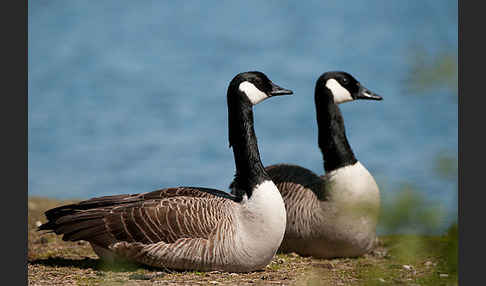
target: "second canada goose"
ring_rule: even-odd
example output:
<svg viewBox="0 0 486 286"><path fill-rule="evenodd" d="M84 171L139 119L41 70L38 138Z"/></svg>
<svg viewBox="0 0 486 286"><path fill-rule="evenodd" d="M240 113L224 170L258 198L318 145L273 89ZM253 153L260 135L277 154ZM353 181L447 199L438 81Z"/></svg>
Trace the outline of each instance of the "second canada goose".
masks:
<svg viewBox="0 0 486 286"><path fill-rule="evenodd" d="M184 270L246 272L262 269L271 261L281 242L285 231L286 215L283 199L261 163L253 123L253 106L262 101L273 96L292 94L292 91L279 87L269 80L265 74L256 71L241 73L235 76L229 84L227 95L229 126L229 143L233 150L236 168L235 183L236 196L218 190L196 187L181 187L169 188L142 194L105 196L51 209L45 213L48 221L40 226L38 230L49 230L63 235L63 240L70 241L84 240L89 242L95 251L100 257L111 260L122 259L157 267Z"/></svg>
<svg viewBox="0 0 486 286"><path fill-rule="evenodd" d="M267 171L283 196L287 212L287 223L285 235L279 252L295 252L302 255L323 258L359 256L371 250L375 240L375 234L380 205L379 189L372 175L356 158L347 140L342 116L338 104L358 99L381 100L382 98L367 89L348 73L342 72L326 72L318 78L315 88L315 101L318 129L318 144L323 156L326 175L320 177L308 169L295 165L281 164L265 167Z"/></svg>

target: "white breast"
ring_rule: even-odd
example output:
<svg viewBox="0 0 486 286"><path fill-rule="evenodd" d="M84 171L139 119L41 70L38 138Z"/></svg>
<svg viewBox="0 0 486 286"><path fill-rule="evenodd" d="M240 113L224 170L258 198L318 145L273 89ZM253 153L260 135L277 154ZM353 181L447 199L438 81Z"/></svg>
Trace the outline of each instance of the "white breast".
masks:
<svg viewBox="0 0 486 286"><path fill-rule="evenodd" d="M325 190L324 191L329 202L335 205L338 209L347 210L348 207L353 208L358 208L356 213L362 214L362 210L363 208L374 213L378 212L380 201L379 189L373 177L365 167L359 162L359 161L353 165L343 167L328 173L324 178L325 183L324 186Z"/></svg>
<svg viewBox="0 0 486 286"><path fill-rule="evenodd" d="M251 258L259 260L262 265L268 264L275 254L282 241L285 232L286 222L286 212L283 200L275 184L271 181L265 181L253 189L253 194L249 199L244 195L239 216L239 220L241 224L241 243L244 247Z"/></svg>

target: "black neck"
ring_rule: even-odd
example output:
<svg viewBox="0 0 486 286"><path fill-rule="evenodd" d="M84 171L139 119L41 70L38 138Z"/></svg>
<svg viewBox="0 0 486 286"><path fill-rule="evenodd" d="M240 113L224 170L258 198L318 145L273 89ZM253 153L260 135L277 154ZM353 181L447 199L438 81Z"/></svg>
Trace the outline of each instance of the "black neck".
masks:
<svg viewBox="0 0 486 286"><path fill-rule="evenodd" d="M270 178L266 172L260 158L257 142L254 130L252 105L246 98L246 96L228 96L228 103L229 131L229 143L233 150L236 168L236 172L233 185L237 195L242 196L245 192L249 199L255 186Z"/></svg>
<svg viewBox="0 0 486 286"><path fill-rule="evenodd" d="M345 129L342 115L338 106L334 102L332 94L328 88L321 86L316 86L315 97L318 131L318 144L323 155L324 163L324 168L327 173L342 167L356 163L357 161L345 135Z"/></svg>

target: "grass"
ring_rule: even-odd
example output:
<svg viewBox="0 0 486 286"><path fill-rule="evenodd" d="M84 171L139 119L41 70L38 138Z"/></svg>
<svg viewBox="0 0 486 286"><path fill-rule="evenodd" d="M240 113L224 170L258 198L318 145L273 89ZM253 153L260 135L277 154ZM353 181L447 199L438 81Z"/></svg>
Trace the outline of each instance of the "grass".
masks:
<svg viewBox="0 0 486 286"><path fill-rule="evenodd" d="M45 198L30 197L28 203L28 273L29 285L164 285L173 284L196 285L344 285L457 285L457 227L452 227L447 234L440 236L392 235L380 237L373 252L358 258L318 259L291 254L277 254L264 271L241 274L218 272L200 272L196 271L174 272L133 264L107 264L98 259L87 242L65 242L54 234L45 234L36 231L38 224L46 221L43 212L50 208L75 201L58 201Z"/></svg>

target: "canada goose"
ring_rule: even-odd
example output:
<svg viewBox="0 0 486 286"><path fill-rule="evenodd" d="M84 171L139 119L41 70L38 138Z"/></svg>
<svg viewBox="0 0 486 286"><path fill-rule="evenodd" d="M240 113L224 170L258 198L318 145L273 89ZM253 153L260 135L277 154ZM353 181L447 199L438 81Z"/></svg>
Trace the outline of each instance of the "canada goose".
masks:
<svg viewBox="0 0 486 286"><path fill-rule="evenodd" d="M120 259L132 261L156 267L183 270L248 272L264 268L273 258L284 236L286 221L285 205L279 191L266 172L261 162L253 125L253 113L252 106L272 96L293 94L291 90L281 88L270 81L265 74L255 71L237 74L229 84L227 95L229 126L229 143L233 150L236 168L235 181L236 196L214 189L194 187L182 187L168 188L142 194L105 196L51 209L45 212L48 221L39 227L39 230L49 230L58 234L63 234L63 240L68 241L84 240L89 242L98 256L109 260Z"/></svg>
<svg viewBox="0 0 486 286"><path fill-rule="evenodd" d="M286 232L279 252L295 252L305 256L324 258L359 256L371 250L375 239L375 234L380 205L379 189L373 177L368 171L355 157L347 140L342 116L337 104L358 99L382 100L382 98L365 88L350 74L343 72L328 72L321 75L315 85L315 100L318 128L318 144L323 155L325 175L319 176L307 169L295 165L279 164L266 167L267 172L279 189L285 202L287 213L287 221Z"/></svg>

